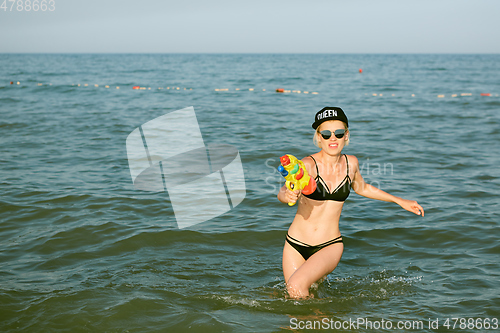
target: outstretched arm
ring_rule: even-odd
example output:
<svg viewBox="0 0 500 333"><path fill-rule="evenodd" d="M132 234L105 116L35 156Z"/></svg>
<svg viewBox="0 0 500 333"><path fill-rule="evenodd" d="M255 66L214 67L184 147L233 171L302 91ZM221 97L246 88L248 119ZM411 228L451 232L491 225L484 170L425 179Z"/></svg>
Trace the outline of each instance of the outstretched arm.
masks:
<svg viewBox="0 0 500 333"><path fill-rule="evenodd" d="M366 183L360 173L359 168L359 163L356 157L351 156L350 160L354 168L354 174L352 182L352 187L357 194L369 198L384 201L396 203L406 210L414 213L418 215L424 216L424 211L422 207L416 202L418 201L404 199L390 194L371 185Z"/></svg>
<svg viewBox="0 0 500 333"><path fill-rule="evenodd" d="M290 191L284 184L277 195L279 201L283 203L295 203L298 199L302 192L301 190ZM312 160L310 157L306 157L301 161L303 162L307 172L311 177L313 180L314 178L312 174L311 175L312 165Z"/></svg>
<svg viewBox="0 0 500 333"><path fill-rule="evenodd" d="M283 185L278 194L278 200L283 203L295 203L298 199L300 193L301 192L297 190L295 191L291 191L284 185Z"/></svg>

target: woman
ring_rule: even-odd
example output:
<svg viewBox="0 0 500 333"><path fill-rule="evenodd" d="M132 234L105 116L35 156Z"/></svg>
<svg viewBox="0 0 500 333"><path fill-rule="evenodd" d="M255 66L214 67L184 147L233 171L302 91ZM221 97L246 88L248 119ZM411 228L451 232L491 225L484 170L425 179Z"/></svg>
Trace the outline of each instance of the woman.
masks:
<svg viewBox="0 0 500 333"><path fill-rule="evenodd" d="M339 226L339 219L344 202L348 196L351 188L358 194L368 198L397 203L403 208L418 215L424 216L424 209L415 201L403 199L387 193L365 182L362 177L359 170L359 162L355 156L341 154L342 150L349 142L348 120L342 109L337 107L325 107L316 114L315 121L312 126L316 131L314 138L315 143L322 151L302 159L310 176L316 180L317 187L314 193L308 195L302 194L298 191L290 191L284 185L279 191L278 198L281 202L286 203L298 201L297 213L288 231L283 252L283 271L289 295L294 298L303 298L309 296L309 288L315 282L323 278L335 269L339 262L343 252L343 244Z"/></svg>

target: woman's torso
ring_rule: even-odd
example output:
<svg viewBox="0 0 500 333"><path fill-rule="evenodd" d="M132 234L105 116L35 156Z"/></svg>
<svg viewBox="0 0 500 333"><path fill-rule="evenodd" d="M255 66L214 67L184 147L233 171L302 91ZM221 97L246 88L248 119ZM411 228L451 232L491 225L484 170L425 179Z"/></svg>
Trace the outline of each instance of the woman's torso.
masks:
<svg viewBox="0 0 500 333"><path fill-rule="evenodd" d="M329 166L323 163L320 153L318 153L303 159L304 163L309 174L313 178L315 178L318 184L318 190L311 197L318 199L316 200L309 198L304 195L300 195L297 212L288 232L291 236L311 245L319 244L334 238L340 236L339 221L344 201L348 194L352 177L352 167L349 170L348 157L341 155L339 159L339 163L335 166ZM322 191L326 191L323 193L318 193ZM337 200L330 200L333 198Z"/></svg>

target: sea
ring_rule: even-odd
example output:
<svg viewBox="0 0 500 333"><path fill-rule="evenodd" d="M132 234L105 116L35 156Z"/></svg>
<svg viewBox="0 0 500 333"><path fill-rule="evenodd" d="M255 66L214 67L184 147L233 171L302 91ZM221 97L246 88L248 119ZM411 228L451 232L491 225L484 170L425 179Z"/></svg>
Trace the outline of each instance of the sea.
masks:
<svg viewBox="0 0 500 333"><path fill-rule="evenodd" d="M500 54L23 54L0 54L0 332L254 332L351 331L461 332L498 331L500 323ZM289 154L302 158L319 150L312 144L314 114L325 106L340 106L349 117L350 143L343 152L357 157L364 181L394 195L418 201L426 211L423 217L404 210L396 204L364 198L352 191L344 206L339 225L346 247L339 265L323 282L313 286L311 298L298 300L287 296L281 265L285 236L297 209L277 201L276 194L285 181L277 171L280 155ZM168 191L148 191L135 188L127 152L127 138L134 130L152 120L189 107L193 108L205 145L230 145L238 151L244 182L244 198L224 212L188 226L180 227ZM191 200L202 216L212 189L201 185Z"/></svg>

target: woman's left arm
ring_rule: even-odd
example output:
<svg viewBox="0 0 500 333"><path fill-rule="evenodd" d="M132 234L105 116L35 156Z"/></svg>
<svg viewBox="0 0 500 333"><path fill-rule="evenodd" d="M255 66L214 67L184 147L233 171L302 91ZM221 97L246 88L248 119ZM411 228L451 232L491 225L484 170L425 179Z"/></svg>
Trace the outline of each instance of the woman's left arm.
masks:
<svg viewBox="0 0 500 333"><path fill-rule="evenodd" d="M424 216L424 211L422 207L416 202L418 201L404 199L390 194L371 185L366 183L360 173L359 168L359 163L356 157L351 155L349 158L350 163L353 167L354 173L351 185L355 192L359 195L369 198L383 201L392 202L396 203L406 210L414 213L418 215Z"/></svg>

